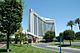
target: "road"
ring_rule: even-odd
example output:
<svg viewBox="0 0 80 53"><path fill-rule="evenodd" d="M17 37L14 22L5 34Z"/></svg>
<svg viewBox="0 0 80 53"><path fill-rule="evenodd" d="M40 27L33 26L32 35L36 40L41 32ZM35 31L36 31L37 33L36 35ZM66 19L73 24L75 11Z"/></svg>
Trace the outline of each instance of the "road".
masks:
<svg viewBox="0 0 80 53"><path fill-rule="evenodd" d="M60 47L54 46L49 46L49 43L40 43L38 44L33 45L40 48L46 48L53 51L58 51L59 53ZM80 53L80 49L78 49L67 47L62 47L62 51L65 53Z"/></svg>

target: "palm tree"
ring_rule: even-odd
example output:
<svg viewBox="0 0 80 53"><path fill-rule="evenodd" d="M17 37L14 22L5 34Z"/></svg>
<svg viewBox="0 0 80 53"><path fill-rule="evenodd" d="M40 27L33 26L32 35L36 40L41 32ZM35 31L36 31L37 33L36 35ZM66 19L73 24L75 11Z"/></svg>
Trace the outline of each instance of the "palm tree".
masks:
<svg viewBox="0 0 80 53"><path fill-rule="evenodd" d="M20 43L21 45L22 37L22 31L23 29L21 25L20 27L15 34L15 44L17 44L17 42L18 36L20 39Z"/></svg>
<svg viewBox="0 0 80 53"><path fill-rule="evenodd" d="M80 18L77 18L75 21L76 25L77 23L80 30Z"/></svg>
<svg viewBox="0 0 80 53"><path fill-rule="evenodd" d="M73 29L73 27L74 23L71 19L67 24L67 26L70 26L71 28L72 31Z"/></svg>

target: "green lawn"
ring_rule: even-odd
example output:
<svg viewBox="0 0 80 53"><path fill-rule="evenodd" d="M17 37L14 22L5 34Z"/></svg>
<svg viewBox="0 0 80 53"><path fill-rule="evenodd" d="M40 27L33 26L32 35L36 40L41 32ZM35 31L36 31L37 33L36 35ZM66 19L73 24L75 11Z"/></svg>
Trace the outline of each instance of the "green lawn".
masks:
<svg viewBox="0 0 80 53"><path fill-rule="evenodd" d="M12 51L8 53L58 53L59 52L49 51L51 50L46 50L38 48L36 48L31 46L23 45L22 46L18 45L10 45L11 50ZM6 53L8 52L0 52L1 53Z"/></svg>
<svg viewBox="0 0 80 53"><path fill-rule="evenodd" d="M75 40L72 42L80 42L80 40Z"/></svg>
<svg viewBox="0 0 80 53"><path fill-rule="evenodd" d="M61 44L61 46L63 47L67 47L78 48L80 49L80 45L71 45L71 46L68 44L63 44L65 45ZM58 43L56 44L52 43L49 45L54 46L59 46L60 44Z"/></svg>
<svg viewBox="0 0 80 53"><path fill-rule="evenodd" d="M80 45L72 45L69 47L75 48L79 48L80 50Z"/></svg>
<svg viewBox="0 0 80 53"><path fill-rule="evenodd" d="M80 42L80 40L74 40L71 42ZM64 40L64 42L69 42L69 40Z"/></svg>
<svg viewBox="0 0 80 53"><path fill-rule="evenodd" d="M60 44L58 43L56 44L52 43L49 45L54 46L58 46Z"/></svg>

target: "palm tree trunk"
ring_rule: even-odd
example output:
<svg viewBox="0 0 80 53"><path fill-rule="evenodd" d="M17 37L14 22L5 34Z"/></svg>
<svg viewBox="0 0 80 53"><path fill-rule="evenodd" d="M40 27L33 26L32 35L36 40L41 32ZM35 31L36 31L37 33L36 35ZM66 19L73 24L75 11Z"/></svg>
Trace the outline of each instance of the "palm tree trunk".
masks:
<svg viewBox="0 0 80 53"><path fill-rule="evenodd" d="M73 30L73 26L71 24L71 30Z"/></svg>
<svg viewBox="0 0 80 53"><path fill-rule="evenodd" d="M17 35L15 35L15 44L19 43L18 42L17 39Z"/></svg>
<svg viewBox="0 0 80 53"><path fill-rule="evenodd" d="M79 28L80 31L80 24L78 24Z"/></svg>

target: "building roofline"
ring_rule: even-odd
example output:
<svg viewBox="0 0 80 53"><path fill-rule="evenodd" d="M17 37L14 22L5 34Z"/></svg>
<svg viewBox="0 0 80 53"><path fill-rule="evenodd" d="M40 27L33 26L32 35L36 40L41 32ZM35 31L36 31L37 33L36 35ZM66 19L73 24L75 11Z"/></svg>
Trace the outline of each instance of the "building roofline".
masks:
<svg viewBox="0 0 80 53"><path fill-rule="evenodd" d="M35 10L29 9L30 11L31 12L37 16L39 16L37 17L46 23L54 23L54 19L46 18L41 16L34 11Z"/></svg>

